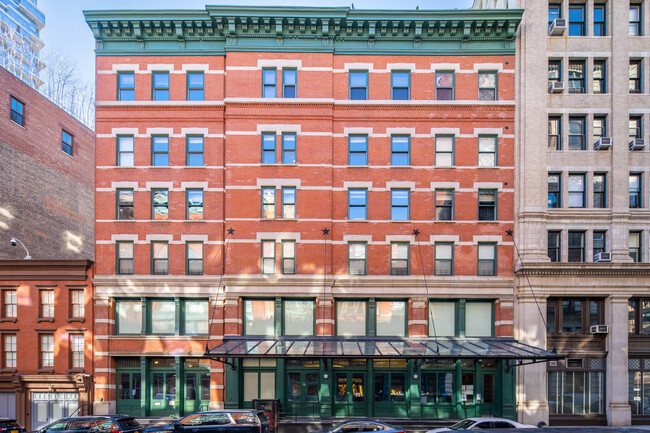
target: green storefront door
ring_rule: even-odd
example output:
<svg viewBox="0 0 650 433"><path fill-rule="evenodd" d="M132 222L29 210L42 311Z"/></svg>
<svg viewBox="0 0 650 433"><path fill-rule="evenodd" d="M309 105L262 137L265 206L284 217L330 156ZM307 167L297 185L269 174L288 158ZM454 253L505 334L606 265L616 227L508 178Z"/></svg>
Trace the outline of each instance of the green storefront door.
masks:
<svg viewBox="0 0 650 433"><path fill-rule="evenodd" d="M151 373L151 389L150 412L151 416L168 416L177 414L176 401L176 373L173 371L165 372L157 371Z"/></svg>
<svg viewBox="0 0 650 433"><path fill-rule="evenodd" d="M497 416L495 393L496 373L492 372L482 372L482 384L480 404L480 415L485 416Z"/></svg>
<svg viewBox="0 0 650 433"><path fill-rule="evenodd" d="M473 371L461 371L461 403L458 416L460 418L474 417L477 416L476 391L476 373Z"/></svg>
<svg viewBox="0 0 650 433"><path fill-rule="evenodd" d="M208 410L209 408L210 394L210 376L209 372L186 372L184 381L185 387L185 396L183 412L186 415L197 411Z"/></svg>
<svg viewBox="0 0 650 433"><path fill-rule="evenodd" d="M406 395L406 371L374 371L374 378L373 415L380 417L408 417Z"/></svg>
<svg viewBox="0 0 650 433"><path fill-rule="evenodd" d="M310 372L306 371L288 372L287 375L288 380L286 406L287 413L293 416L315 416L320 414L319 395L319 379L318 370Z"/></svg>
<svg viewBox="0 0 650 433"><path fill-rule="evenodd" d="M362 372L336 372L335 377L334 416L338 417L366 416L366 373Z"/></svg>
<svg viewBox="0 0 650 433"><path fill-rule="evenodd" d="M141 372L130 372L120 371L118 374L117 410L118 413L139 416L141 415Z"/></svg>

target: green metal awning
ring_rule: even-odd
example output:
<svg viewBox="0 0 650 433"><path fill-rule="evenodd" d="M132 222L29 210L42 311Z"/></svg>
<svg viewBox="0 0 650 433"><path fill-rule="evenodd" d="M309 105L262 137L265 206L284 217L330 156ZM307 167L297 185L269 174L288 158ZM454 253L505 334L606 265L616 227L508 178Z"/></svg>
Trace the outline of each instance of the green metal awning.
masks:
<svg viewBox="0 0 650 433"><path fill-rule="evenodd" d="M259 357L282 358L355 358L378 359L396 358L417 359L469 359L492 358L523 361L528 360L536 362L558 359L557 353L552 352L519 342L509 338L428 338L334 337L269 337L237 336L225 338L223 343L206 352L205 356L213 358L246 358Z"/></svg>

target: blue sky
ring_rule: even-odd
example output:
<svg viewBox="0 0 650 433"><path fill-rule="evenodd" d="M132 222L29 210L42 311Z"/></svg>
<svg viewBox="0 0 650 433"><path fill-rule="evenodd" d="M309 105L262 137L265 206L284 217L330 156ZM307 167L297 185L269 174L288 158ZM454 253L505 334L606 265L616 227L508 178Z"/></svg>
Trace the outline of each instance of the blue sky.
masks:
<svg viewBox="0 0 650 433"><path fill-rule="evenodd" d="M46 26L40 33L45 45L44 51L53 48L58 48L65 54L71 56L77 63L81 77L85 81L94 81L94 41L90 30L83 18L82 10L119 9L204 9L205 4L215 5L312 6L349 7L353 2L356 9L415 9L417 5L421 9L464 9L471 6L473 0L353 0L347 1L337 0L232 0L228 2L204 0L38 0L38 6L46 15Z"/></svg>

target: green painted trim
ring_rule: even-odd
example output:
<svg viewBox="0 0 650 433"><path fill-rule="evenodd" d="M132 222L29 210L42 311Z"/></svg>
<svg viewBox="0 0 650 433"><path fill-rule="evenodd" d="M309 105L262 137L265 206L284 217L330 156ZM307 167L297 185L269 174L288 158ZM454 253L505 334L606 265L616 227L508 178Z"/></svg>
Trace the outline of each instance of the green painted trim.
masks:
<svg viewBox="0 0 650 433"><path fill-rule="evenodd" d="M276 240L271 240L266 239L261 241L261 275L276 275L276 269L277 265L276 260ZM265 260L264 251L264 243L273 243L274 248L273 249L273 257L265 257L273 260L273 272L264 272L265 268L264 267L264 258Z"/></svg>
<svg viewBox="0 0 650 433"><path fill-rule="evenodd" d="M276 188L274 187L262 187L261 190L261 207L260 218L263 219L274 219L276 214ZM273 204L273 211L274 209L273 215L274 213L273 218L266 218L264 215L264 204L269 205ZM273 203L266 203L264 201L265 191L272 191L273 193Z"/></svg>
<svg viewBox="0 0 650 433"><path fill-rule="evenodd" d="M297 219L297 188L292 186L287 186L285 187L281 187L281 218L286 218L284 210L285 204L290 205L292 203L285 203L285 191L293 191L293 196L294 200L293 204L294 208L294 219Z"/></svg>
<svg viewBox="0 0 650 433"><path fill-rule="evenodd" d="M357 275L355 276L364 275L362 276L368 275L367 272L367 251L368 247L367 242L363 241L351 241L349 242L348 243L348 275ZM350 255L350 245L352 245L353 244L363 244L365 249L364 258L365 259L351 259L349 253ZM363 274L350 274L350 264L351 260L362 261L363 261L364 265L364 270Z"/></svg>
<svg viewBox="0 0 650 433"><path fill-rule="evenodd" d="M121 271L120 261L121 259L119 255L119 244L131 244L132 248L132 256L130 259L132 260L134 265L134 241L115 241L115 252L116 264L115 268L116 270L116 274L121 275L134 275L135 268L133 265L133 272L127 273ZM129 258L124 258L125 260Z"/></svg>
<svg viewBox="0 0 650 433"><path fill-rule="evenodd" d="M368 221L368 188L348 188L348 215L347 219L351 221L355 220L358 221ZM351 207L350 200L350 196L352 191L363 191L365 196L364 205L364 219L350 219L350 211ZM359 204L354 207L361 207Z"/></svg>
<svg viewBox="0 0 650 433"><path fill-rule="evenodd" d="M455 246L454 242L435 242L434 245L434 275L449 276L453 276L454 274L454 260ZM436 247L437 245L444 246L451 246L451 259L437 259L435 255ZM449 275L442 274L438 274L436 273L435 264L438 260L443 261L443 260L447 262L447 261L451 262L451 271Z"/></svg>
<svg viewBox="0 0 650 433"><path fill-rule="evenodd" d="M405 245L407 249L407 253L406 264L407 274L405 275L410 275L410 242L399 241L395 241L390 243L390 275L394 275L393 272L393 261L402 261L405 259L394 259L392 256L392 245L394 244L401 245Z"/></svg>
<svg viewBox="0 0 650 433"><path fill-rule="evenodd" d="M294 240L282 240L281 243L281 273L285 275L292 275L296 274L296 241ZM293 248L294 253L293 257L286 257L286 259L292 259L294 262L294 268L293 272L285 272L284 263L285 259L284 252L284 246L286 242L286 244L291 243L293 243L294 247Z"/></svg>
<svg viewBox="0 0 650 433"><path fill-rule="evenodd" d="M150 265L151 275L169 275L169 241L150 241ZM162 245L166 245L166 258L162 258L156 259L154 256L154 247L159 244ZM160 261L167 261L167 272L164 274L156 274L154 265L157 260Z"/></svg>
<svg viewBox="0 0 650 433"><path fill-rule="evenodd" d="M434 138L435 143L434 156L434 166L438 166L436 159L439 152L441 154L446 154L451 153L451 164L449 167L455 166L455 136L447 134L436 134ZM437 138L452 138L452 148L451 152L443 151L438 152L437 147ZM442 165L439 167L447 167Z"/></svg>

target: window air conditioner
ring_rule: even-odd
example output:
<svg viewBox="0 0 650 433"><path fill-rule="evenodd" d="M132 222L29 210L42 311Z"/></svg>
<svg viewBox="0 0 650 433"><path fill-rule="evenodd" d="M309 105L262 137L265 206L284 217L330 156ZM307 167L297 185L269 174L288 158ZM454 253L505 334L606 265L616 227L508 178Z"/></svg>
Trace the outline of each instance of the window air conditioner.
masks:
<svg viewBox="0 0 650 433"><path fill-rule="evenodd" d="M549 28L549 36L556 36L563 35L567 28L567 26L566 19L562 18L556 18L552 23Z"/></svg>
<svg viewBox="0 0 650 433"><path fill-rule="evenodd" d="M608 332L608 325L592 325L594 326L590 326L590 333L593 334L607 334Z"/></svg>
<svg viewBox="0 0 650 433"><path fill-rule="evenodd" d="M611 253L609 252L601 252L594 255L594 262L611 262Z"/></svg>
<svg viewBox="0 0 650 433"><path fill-rule="evenodd" d="M564 91L565 87L565 83L561 81L552 81L554 82L549 82L548 91L550 93L561 93Z"/></svg>
<svg viewBox="0 0 650 433"><path fill-rule="evenodd" d="M629 145L629 149L632 150L642 150L645 148L646 144L645 139L641 138L637 138L630 141Z"/></svg>
<svg viewBox="0 0 650 433"><path fill-rule="evenodd" d="M594 144L594 149L597 150L605 150L610 148L612 143L612 141L611 137L600 137Z"/></svg>

